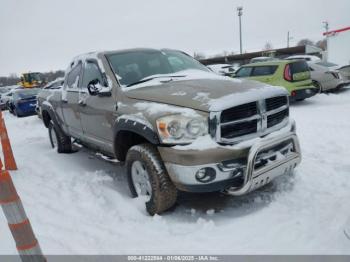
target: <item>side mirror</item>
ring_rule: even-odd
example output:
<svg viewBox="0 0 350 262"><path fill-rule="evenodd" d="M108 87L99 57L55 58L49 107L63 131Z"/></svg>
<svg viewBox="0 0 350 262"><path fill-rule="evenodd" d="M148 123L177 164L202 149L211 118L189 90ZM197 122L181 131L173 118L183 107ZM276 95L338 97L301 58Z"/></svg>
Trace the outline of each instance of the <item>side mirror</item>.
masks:
<svg viewBox="0 0 350 262"><path fill-rule="evenodd" d="M90 81L87 87L88 91L91 96L95 96L97 95L103 97L111 96L111 92L110 89L106 88L106 87L101 85L100 81L97 79L93 79L95 80Z"/></svg>
<svg viewBox="0 0 350 262"><path fill-rule="evenodd" d="M98 79L95 79L89 82L87 87L88 91L91 96L96 96L99 92L99 87L100 83Z"/></svg>

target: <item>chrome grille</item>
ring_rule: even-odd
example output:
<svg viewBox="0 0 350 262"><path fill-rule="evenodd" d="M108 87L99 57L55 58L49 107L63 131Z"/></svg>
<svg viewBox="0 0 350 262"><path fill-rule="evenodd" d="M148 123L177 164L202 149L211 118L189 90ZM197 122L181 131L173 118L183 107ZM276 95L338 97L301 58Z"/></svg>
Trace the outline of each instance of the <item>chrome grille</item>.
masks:
<svg viewBox="0 0 350 262"><path fill-rule="evenodd" d="M279 96L245 104L230 108L220 112L215 112L211 113L209 127L210 125L210 133L219 143L230 144L238 142L243 140L266 135L267 134L277 130L286 125L289 115L289 105L287 96Z"/></svg>

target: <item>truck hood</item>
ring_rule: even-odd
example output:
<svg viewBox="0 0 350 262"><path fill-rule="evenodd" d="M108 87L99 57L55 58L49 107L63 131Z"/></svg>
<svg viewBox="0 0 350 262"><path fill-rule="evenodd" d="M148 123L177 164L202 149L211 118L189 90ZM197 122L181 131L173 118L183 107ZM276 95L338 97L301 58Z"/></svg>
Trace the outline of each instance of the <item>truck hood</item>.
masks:
<svg viewBox="0 0 350 262"><path fill-rule="evenodd" d="M221 111L228 108L247 103L276 96L287 96L288 94L285 88L270 86L259 82L248 80L233 79L226 77L219 77L215 78L186 80L182 79L175 79L169 82L153 82L146 86L145 85L132 87L125 89L125 95L130 98L140 100L179 106L207 112L214 111Z"/></svg>

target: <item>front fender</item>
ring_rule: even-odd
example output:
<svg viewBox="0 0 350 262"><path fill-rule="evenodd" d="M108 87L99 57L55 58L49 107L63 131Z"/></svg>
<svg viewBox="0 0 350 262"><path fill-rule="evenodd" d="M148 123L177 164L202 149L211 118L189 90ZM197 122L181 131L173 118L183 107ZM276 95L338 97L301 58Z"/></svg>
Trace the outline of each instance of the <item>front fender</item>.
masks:
<svg viewBox="0 0 350 262"><path fill-rule="evenodd" d="M151 143L155 145L159 145L160 141L157 132L155 132L152 125L147 120L142 117L139 117L135 115L124 115L120 117L119 117L116 121L113 128L114 134L114 138L116 138L117 137L119 132L124 131L128 131L136 134L142 137L143 137Z"/></svg>

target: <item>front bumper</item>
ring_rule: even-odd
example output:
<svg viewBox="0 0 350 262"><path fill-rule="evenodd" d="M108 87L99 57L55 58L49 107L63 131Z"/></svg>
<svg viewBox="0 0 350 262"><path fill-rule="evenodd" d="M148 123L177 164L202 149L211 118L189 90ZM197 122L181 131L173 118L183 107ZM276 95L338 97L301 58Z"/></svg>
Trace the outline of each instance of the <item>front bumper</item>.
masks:
<svg viewBox="0 0 350 262"><path fill-rule="evenodd" d="M191 192L205 192L226 191L226 193L233 195L243 195L248 193L267 184L275 178L284 174L290 173L301 161L301 154L298 139L295 133L295 127L293 124L290 131L274 136L268 136L253 143L253 145L243 148L232 146L212 148L200 151L192 150L177 150L173 148L166 148L160 147L159 150L171 179L178 189ZM205 181L198 180L198 171L204 169L211 170L216 175ZM181 159L191 160L197 164L191 165L187 160L182 163ZM216 161L207 162L210 158Z"/></svg>
<svg viewBox="0 0 350 262"><path fill-rule="evenodd" d="M318 92L317 88L313 87L307 87L303 89L299 89L291 91L291 95L290 95L289 99L291 102L301 100L305 100L303 99L309 98L317 94Z"/></svg>

